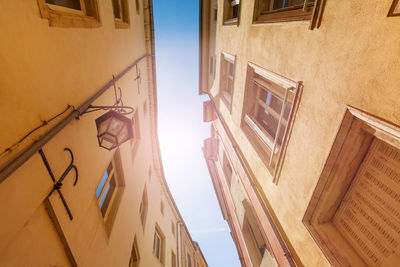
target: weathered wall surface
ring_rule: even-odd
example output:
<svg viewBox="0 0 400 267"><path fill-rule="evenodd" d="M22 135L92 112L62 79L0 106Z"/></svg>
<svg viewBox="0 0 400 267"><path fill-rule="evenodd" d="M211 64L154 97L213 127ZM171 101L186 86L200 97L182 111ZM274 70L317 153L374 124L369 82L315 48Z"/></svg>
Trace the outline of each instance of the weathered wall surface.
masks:
<svg viewBox="0 0 400 267"><path fill-rule="evenodd" d="M216 81L210 93L215 97L218 93L221 52L236 55L236 63L232 115L223 103L219 104L220 110L264 192L290 242L305 266L324 266L329 264L309 234L301 221L329 152L347 105L355 107L398 125L400 124L400 90L398 82L400 75L400 17L386 17L392 0L379 1L367 0L361 2L356 0L343 1L335 0L326 1L321 27L312 31L308 30L309 22L292 22L252 25L254 0L241 2L240 24L236 26L222 26L222 14L223 0L218 3L218 16L216 50L218 56ZM304 87L298 111L295 120L278 185L272 184L272 178L240 127L247 67L248 61L295 81L303 81Z"/></svg>

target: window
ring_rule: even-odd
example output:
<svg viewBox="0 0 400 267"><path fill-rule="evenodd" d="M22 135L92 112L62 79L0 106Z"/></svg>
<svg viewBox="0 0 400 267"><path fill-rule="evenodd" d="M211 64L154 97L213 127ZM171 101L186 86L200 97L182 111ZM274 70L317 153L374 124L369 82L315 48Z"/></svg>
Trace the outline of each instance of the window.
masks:
<svg viewBox="0 0 400 267"><path fill-rule="evenodd" d="M49 26L62 27L100 27L100 22L98 9L98 5L96 0L38 0L39 9L42 18L49 20Z"/></svg>
<svg viewBox="0 0 400 267"><path fill-rule="evenodd" d="M262 69L257 66L250 63L248 67L245 96L242 118L242 128L255 149L272 175L275 183L277 182L285 151L288 141L302 86L301 83L296 83L274 73Z"/></svg>
<svg viewBox="0 0 400 267"><path fill-rule="evenodd" d="M225 177L226 180L229 187L230 187L232 178L232 168L228 159L225 152L223 154L223 170Z"/></svg>
<svg viewBox="0 0 400 267"><path fill-rule="evenodd" d="M140 258L137 243L136 237L134 237L134 240L132 248L130 260L129 265L129 267L138 267L139 265L139 260Z"/></svg>
<svg viewBox="0 0 400 267"><path fill-rule="evenodd" d="M348 107L313 195L303 220L305 225L330 262L334 266L397 266L400 258L399 242L400 234L400 128L353 108Z"/></svg>
<svg viewBox="0 0 400 267"><path fill-rule="evenodd" d="M129 14L129 10L128 1L126 0L112 0L113 11L114 15L115 25L116 28L129 28L130 21Z"/></svg>
<svg viewBox="0 0 400 267"><path fill-rule="evenodd" d="M96 195L101 212L101 214L104 219L107 233L110 234L112 225L114 221L125 184L123 178L120 157L118 150L109 164L100 181L96 190Z"/></svg>
<svg viewBox="0 0 400 267"><path fill-rule="evenodd" d="M139 210L141 221L143 229L145 228L146 216L147 216L148 202L147 192L146 185L145 185L142 196L142 199Z"/></svg>
<svg viewBox="0 0 400 267"><path fill-rule="evenodd" d="M224 25L229 25L238 24L239 20L240 4L240 0L224 0Z"/></svg>
<svg viewBox="0 0 400 267"><path fill-rule="evenodd" d="M227 54L223 53L221 57L221 67L220 88L220 92L222 100L223 100L231 112L232 101L234 86L235 61L235 57Z"/></svg>
<svg viewBox="0 0 400 267"><path fill-rule="evenodd" d="M400 1L398 0L394 0L388 14L388 16L400 16Z"/></svg>
<svg viewBox="0 0 400 267"><path fill-rule="evenodd" d="M158 227L156 225L155 233L154 233L153 252L154 256L162 263L164 262L164 237L162 233Z"/></svg>
<svg viewBox="0 0 400 267"><path fill-rule="evenodd" d="M322 16L322 12L325 4L325 0L316 1L314 0L256 0L255 4L253 21L256 23L271 22L284 22L288 21L311 20L310 28L319 27Z"/></svg>
<svg viewBox="0 0 400 267"><path fill-rule="evenodd" d="M171 267L176 267L176 261L177 261L175 253L171 251Z"/></svg>
<svg viewBox="0 0 400 267"><path fill-rule="evenodd" d="M160 207L160 211L163 216L164 214L164 203L161 199Z"/></svg>
<svg viewBox="0 0 400 267"><path fill-rule="evenodd" d="M139 0L135 0L136 12L138 14L140 14L140 5Z"/></svg>
<svg viewBox="0 0 400 267"><path fill-rule="evenodd" d="M259 227L256 219L253 214L252 209L248 200L243 200L243 206L245 211L242 228L243 235L253 266L268 266L270 265L265 263L269 262L271 266L278 266L275 259L270 252L270 248L268 247L267 243L264 239Z"/></svg>
<svg viewBox="0 0 400 267"><path fill-rule="evenodd" d="M216 69L215 70L216 66L216 55L214 54L213 53L210 57L210 64L209 69L210 71L209 76L210 84L210 88L211 88L213 83L215 79Z"/></svg>
<svg viewBox="0 0 400 267"><path fill-rule="evenodd" d="M175 236L175 224L172 220L171 223L172 234Z"/></svg>

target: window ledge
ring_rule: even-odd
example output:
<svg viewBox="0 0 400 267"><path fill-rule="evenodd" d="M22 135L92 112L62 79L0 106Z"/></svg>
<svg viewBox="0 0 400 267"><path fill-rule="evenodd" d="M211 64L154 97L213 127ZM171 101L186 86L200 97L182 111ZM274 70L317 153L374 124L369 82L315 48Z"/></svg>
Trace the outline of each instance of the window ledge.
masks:
<svg viewBox="0 0 400 267"><path fill-rule="evenodd" d="M226 22L225 20L223 24L226 25L238 25L238 18L233 18L231 19L227 19Z"/></svg>
<svg viewBox="0 0 400 267"><path fill-rule="evenodd" d="M118 20L115 20L115 28L124 29L130 28L130 24L129 23Z"/></svg>

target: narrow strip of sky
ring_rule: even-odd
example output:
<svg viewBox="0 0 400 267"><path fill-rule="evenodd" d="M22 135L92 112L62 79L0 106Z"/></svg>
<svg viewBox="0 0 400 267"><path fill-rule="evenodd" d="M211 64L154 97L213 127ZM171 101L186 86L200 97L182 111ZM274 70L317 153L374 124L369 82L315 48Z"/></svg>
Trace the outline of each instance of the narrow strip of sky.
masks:
<svg viewBox="0 0 400 267"><path fill-rule="evenodd" d="M231 267L240 266L235 246L232 240L227 223L223 220L201 149L204 139L210 136L210 126L202 122L202 102L205 98L198 95L198 52L199 42L198 37L199 5L198 1L186 0L159 0L154 2L154 10L158 98L159 134L161 151L166 178L174 198L194 240L198 241L208 262L209 266L223 267L227 266Z"/></svg>

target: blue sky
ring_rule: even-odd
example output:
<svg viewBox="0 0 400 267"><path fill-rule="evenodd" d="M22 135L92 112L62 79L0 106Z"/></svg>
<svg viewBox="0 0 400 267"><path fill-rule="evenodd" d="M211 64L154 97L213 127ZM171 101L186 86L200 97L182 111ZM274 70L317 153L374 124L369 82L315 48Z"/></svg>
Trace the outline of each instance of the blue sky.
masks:
<svg viewBox="0 0 400 267"><path fill-rule="evenodd" d="M158 98L159 135L161 150L166 178L173 196L194 240L198 242L210 267L230 267L241 266L238 257L227 223L223 219L201 149L204 139L210 136L210 125L202 122L202 102L207 98L198 95L198 24L199 18L198 1L188 0L154 0L154 11L156 54L156 63Z"/></svg>

